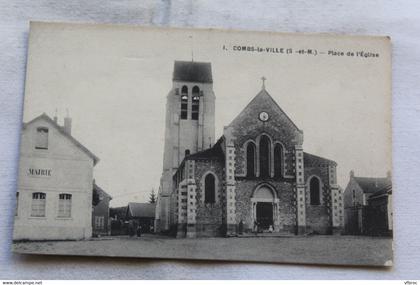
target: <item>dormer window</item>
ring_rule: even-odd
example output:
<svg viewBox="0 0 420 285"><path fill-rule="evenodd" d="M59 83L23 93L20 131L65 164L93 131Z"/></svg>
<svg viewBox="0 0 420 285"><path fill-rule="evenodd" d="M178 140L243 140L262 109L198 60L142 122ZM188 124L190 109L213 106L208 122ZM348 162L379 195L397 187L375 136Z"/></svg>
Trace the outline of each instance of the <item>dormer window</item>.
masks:
<svg viewBox="0 0 420 285"><path fill-rule="evenodd" d="M38 149L48 149L48 135L49 131L48 128L44 127L39 127L36 129L36 133L35 148Z"/></svg>

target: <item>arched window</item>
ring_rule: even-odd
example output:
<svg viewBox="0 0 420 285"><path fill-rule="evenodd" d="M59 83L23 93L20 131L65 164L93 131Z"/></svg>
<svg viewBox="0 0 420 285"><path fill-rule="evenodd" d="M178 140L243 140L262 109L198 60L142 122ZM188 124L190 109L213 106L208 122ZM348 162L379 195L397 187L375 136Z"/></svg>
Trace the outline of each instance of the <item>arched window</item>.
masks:
<svg viewBox="0 0 420 285"><path fill-rule="evenodd" d="M248 143L246 151L247 171L247 176L250 177L255 177L255 150L256 148L254 143L250 142L251 143Z"/></svg>
<svg viewBox="0 0 420 285"><path fill-rule="evenodd" d="M184 85L181 90L181 95L188 95L188 87Z"/></svg>
<svg viewBox="0 0 420 285"><path fill-rule="evenodd" d="M207 174L207 176L205 178L205 188L204 186L205 192L205 204L211 204L215 203L215 178L213 174Z"/></svg>
<svg viewBox="0 0 420 285"><path fill-rule="evenodd" d="M275 146L274 151L274 173L275 177L279 178L282 177L283 159L283 148L281 144L277 143Z"/></svg>
<svg viewBox="0 0 420 285"><path fill-rule="evenodd" d="M310 181L310 204L313 205L320 205L320 182L318 178L316 177L312 177Z"/></svg>
<svg viewBox="0 0 420 285"><path fill-rule="evenodd" d="M259 150L260 158L259 156L260 170L260 177L265 178L269 177L270 167L269 168L270 162L270 141L268 137L264 135L262 135L260 141Z"/></svg>
<svg viewBox="0 0 420 285"><path fill-rule="evenodd" d="M192 120L198 120L199 116L199 107L200 99L199 94L200 96L200 90L198 86L194 86L192 90L192 111L191 116Z"/></svg>
<svg viewBox="0 0 420 285"><path fill-rule="evenodd" d="M181 119L187 119L188 115L188 88L187 86L183 86L181 92Z"/></svg>

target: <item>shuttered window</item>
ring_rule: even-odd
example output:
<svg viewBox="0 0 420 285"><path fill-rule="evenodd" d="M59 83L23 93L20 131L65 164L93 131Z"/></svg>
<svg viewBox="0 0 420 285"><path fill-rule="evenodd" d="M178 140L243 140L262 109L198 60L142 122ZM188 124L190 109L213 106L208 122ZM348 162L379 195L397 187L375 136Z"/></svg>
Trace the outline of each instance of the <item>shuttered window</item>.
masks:
<svg viewBox="0 0 420 285"><path fill-rule="evenodd" d="M94 221L94 223L95 229L99 230L103 230L104 228L104 216L95 216Z"/></svg>
<svg viewBox="0 0 420 285"><path fill-rule="evenodd" d="M45 193L37 192L32 194L32 201L31 216L34 217L45 217L46 203L46 195Z"/></svg>
<svg viewBox="0 0 420 285"><path fill-rule="evenodd" d="M72 199L72 195L63 193L64 194L59 194L58 214L58 217L64 218L68 218L71 217Z"/></svg>
<svg viewBox="0 0 420 285"><path fill-rule="evenodd" d="M181 92L181 119L187 119L188 117L188 88L187 86L183 86Z"/></svg>
<svg viewBox="0 0 420 285"><path fill-rule="evenodd" d="M199 119L199 115L200 95L200 90L198 86L194 86L192 90L192 108L191 119L193 120L197 120Z"/></svg>

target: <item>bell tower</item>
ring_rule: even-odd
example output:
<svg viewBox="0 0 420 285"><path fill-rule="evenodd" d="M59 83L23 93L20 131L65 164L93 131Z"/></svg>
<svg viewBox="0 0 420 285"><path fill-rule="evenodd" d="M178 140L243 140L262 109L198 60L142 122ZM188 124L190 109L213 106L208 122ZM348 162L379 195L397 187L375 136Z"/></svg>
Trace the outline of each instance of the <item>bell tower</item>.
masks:
<svg viewBox="0 0 420 285"><path fill-rule="evenodd" d="M213 89L213 85L211 63L204 62L184 61L175 61L173 75L173 84L172 88L167 96L165 128L165 141L164 148L163 167L156 211L156 231L163 231L168 230L173 221L171 220L173 216L171 203L172 185L172 177L180 164L186 155L195 153L211 147L214 143L215 139L215 95Z"/></svg>

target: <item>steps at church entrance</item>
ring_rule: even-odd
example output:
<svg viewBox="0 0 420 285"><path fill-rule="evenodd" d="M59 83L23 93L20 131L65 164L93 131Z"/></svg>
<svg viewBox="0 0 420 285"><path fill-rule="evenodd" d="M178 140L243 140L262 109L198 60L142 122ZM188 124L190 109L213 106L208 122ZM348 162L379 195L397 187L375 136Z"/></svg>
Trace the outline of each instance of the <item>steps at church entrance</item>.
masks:
<svg viewBox="0 0 420 285"><path fill-rule="evenodd" d="M269 233L271 232L252 233L244 233L241 235L236 236L242 238L261 237L292 237L296 236L292 233L287 231L281 231L279 232L275 232Z"/></svg>

